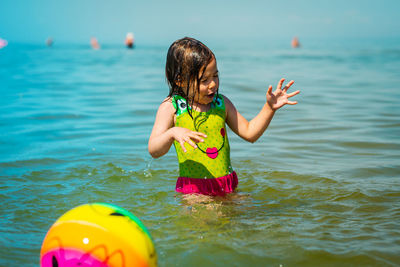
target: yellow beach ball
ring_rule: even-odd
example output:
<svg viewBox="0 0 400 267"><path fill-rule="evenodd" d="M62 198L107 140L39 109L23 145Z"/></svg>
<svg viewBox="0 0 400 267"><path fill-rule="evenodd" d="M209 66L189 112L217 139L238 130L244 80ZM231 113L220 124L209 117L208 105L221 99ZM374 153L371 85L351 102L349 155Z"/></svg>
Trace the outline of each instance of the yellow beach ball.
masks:
<svg viewBox="0 0 400 267"><path fill-rule="evenodd" d="M157 266L157 257L152 239L148 231L138 218L128 211L115 205L102 203L93 203L79 206L67 212L56 221L49 230L42 244L40 260L42 267L60 267L64 266L99 267L104 267Z"/></svg>

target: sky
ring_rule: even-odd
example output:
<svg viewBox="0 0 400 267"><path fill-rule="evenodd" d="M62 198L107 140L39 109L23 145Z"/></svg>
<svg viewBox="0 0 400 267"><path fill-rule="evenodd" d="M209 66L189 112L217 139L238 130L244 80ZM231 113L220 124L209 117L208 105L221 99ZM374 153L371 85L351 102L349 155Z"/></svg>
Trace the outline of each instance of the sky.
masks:
<svg viewBox="0 0 400 267"><path fill-rule="evenodd" d="M396 0L294 0L274 0L270 1L252 0L205 0L201 1L181 0L106 0L0 0L0 37L10 42L42 43L50 36L57 42L76 43L86 43L94 35L101 43L118 43L123 41L127 32L134 32L136 42L151 43L164 40L168 43L185 35L201 39L231 42L237 40L272 40L299 36L299 38L338 38L342 39L367 38L400 38L400 1Z"/></svg>

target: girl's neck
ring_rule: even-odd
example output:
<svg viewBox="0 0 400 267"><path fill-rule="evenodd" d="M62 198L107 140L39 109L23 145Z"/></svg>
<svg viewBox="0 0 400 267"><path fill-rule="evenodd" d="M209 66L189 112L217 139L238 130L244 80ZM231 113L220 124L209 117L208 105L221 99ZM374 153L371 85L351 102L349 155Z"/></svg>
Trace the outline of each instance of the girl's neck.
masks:
<svg viewBox="0 0 400 267"><path fill-rule="evenodd" d="M192 105L192 109L199 112L207 112L211 107L211 103L205 104L201 104L197 102L193 102Z"/></svg>

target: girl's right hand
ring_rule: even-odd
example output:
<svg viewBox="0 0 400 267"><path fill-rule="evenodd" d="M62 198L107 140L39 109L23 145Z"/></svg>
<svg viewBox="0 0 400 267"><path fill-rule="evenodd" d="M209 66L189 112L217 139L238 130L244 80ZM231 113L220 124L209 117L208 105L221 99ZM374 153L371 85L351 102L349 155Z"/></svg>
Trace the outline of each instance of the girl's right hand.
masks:
<svg viewBox="0 0 400 267"><path fill-rule="evenodd" d="M180 143L181 147L184 152L188 152L187 151L184 145L186 143L185 142L192 146L192 147L196 149L197 147L198 146L194 143L204 142L204 138L208 137L204 133L192 131L186 128L178 127L172 127L171 130L172 135L175 140Z"/></svg>

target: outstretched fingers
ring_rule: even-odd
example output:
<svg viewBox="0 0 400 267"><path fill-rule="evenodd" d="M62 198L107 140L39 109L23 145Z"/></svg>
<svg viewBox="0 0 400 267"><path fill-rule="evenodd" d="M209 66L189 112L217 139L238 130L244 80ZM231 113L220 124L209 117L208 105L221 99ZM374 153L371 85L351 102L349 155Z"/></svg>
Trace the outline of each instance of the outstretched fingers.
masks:
<svg viewBox="0 0 400 267"><path fill-rule="evenodd" d="M272 90L272 86L268 86L267 97L267 101L270 106L273 110L276 110L287 104L292 105L298 104L297 103L297 101L289 101L288 99L300 93L300 91L298 90L289 94L287 92L290 87L294 84L294 81L292 80L289 82L282 88L285 79L283 78L279 80L279 81L275 91L273 93Z"/></svg>
<svg viewBox="0 0 400 267"><path fill-rule="evenodd" d="M287 91L294 83L294 81L292 80L288 83L287 84L282 90L283 92L287 92Z"/></svg>
<svg viewBox="0 0 400 267"><path fill-rule="evenodd" d="M294 96L300 93L300 91L298 90L289 94L287 94L288 99L289 98Z"/></svg>
<svg viewBox="0 0 400 267"><path fill-rule="evenodd" d="M272 89L273 89L272 85L269 85L267 92L267 95L271 95L272 93Z"/></svg>
<svg viewBox="0 0 400 267"><path fill-rule="evenodd" d="M298 90L289 94L287 94L287 98L290 98L300 93L300 91ZM294 105L298 103L297 101L288 101L287 104L292 105ZM288 84L289 86L290 87L293 83L293 81L292 81ZM287 92L287 89L286 90Z"/></svg>
<svg viewBox="0 0 400 267"><path fill-rule="evenodd" d="M280 90L282 89L283 82L285 81L285 78L283 78L278 82L277 89Z"/></svg>

